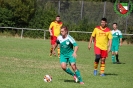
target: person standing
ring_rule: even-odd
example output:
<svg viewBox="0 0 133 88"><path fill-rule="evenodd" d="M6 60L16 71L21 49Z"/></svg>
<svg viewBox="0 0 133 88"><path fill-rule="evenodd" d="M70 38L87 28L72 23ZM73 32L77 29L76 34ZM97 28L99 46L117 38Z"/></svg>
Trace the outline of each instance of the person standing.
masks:
<svg viewBox="0 0 133 88"><path fill-rule="evenodd" d="M63 23L60 19L60 17L59 15L56 16L56 20L52 22L51 23L49 27L49 31L51 39L50 37L51 41L50 57L51 55L52 57L52 52L54 45L56 42L57 38L60 34L60 28L62 27ZM60 57L60 50L59 45L57 50L58 54L59 59ZM53 54L56 56L56 53Z"/></svg>
<svg viewBox="0 0 133 88"><path fill-rule="evenodd" d="M67 73L73 76L74 79L76 83L77 82L79 81L80 84L84 84L83 80L82 82L82 76L81 78L80 72L77 67L76 64L76 60L78 48L78 46L76 42L73 38L74 37L71 37L68 33L68 28L65 26L61 28L61 34L62 35L58 36L57 41L54 46L53 51L53 53L55 52L54 49L55 50L58 44L60 44L60 63L63 70ZM71 69L67 67L67 64L69 63L71 67L73 70L72 72ZM74 50L73 48L74 46Z"/></svg>
<svg viewBox="0 0 133 88"><path fill-rule="evenodd" d="M94 27L96 28L94 29L90 38L89 45L88 43L88 48L90 51L92 41L94 40L94 45L95 59L94 66L94 70L93 74L96 75L97 75L97 70L99 62L101 59L100 72L100 76L105 76L104 69L105 71L105 61L108 55L109 50L110 52L112 41L112 35L110 30L107 26L107 20L106 18L102 18L101 21L101 26Z"/></svg>
<svg viewBox="0 0 133 88"><path fill-rule="evenodd" d="M113 37L112 41L112 45L111 49L112 53L112 63L115 64L116 63L117 64L121 64L118 58L119 45L120 47L122 44L122 34L120 30L118 30L117 25L117 23L113 23L113 30L111 32Z"/></svg>

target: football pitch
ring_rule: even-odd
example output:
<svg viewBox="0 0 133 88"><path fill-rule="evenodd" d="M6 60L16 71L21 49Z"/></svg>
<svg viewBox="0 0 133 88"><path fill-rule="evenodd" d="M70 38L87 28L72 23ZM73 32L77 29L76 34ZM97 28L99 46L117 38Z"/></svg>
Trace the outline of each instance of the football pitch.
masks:
<svg viewBox="0 0 133 88"><path fill-rule="evenodd" d="M111 59L111 53L109 53L109 57L106 60L105 72L106 76L104 77L98 76L100 75L94 76L93 73L93 67L94 59L93 46L92 44L92 49L89 51L87 47L89 42L85 42L81 41L77 42L79 46L77 61L77 66L81 73L83 80L85 84L83 85L74 82L73 77L67 74L61 69L58 57L49 57L50 42L49 40L37 39L29 39L27 38L23 39L10 37L6 37L0 36L0 88L133 88L133 45L124 45L120 47L119 58L122 63L123 64L112 64ZM47 74L51 75L53 79L51 83L47 83L43 81L43 76L45 75Z"/></svg>

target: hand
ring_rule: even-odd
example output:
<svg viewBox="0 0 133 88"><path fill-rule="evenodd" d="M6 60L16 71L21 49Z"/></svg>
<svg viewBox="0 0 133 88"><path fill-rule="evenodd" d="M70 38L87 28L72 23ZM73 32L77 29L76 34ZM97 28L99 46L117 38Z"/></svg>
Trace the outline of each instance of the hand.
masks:
<svg viewBox="0 0 133 88"><path fill-rule="evenodd" d="M54 34L50 33L50 37L51 36Z"/></svg>
<svg viewBox="0 0 133 88"><path fill-rule="evenodd" d="M76 59L77 55L76 53L75 53L73 53L73 57L75 57Z"/></svg>
<svg viewBox="0 0 133 88"><path fill-rule="evenodd" d="M91 45L89 43L88 47L89 51L91 49Z"/></svg>

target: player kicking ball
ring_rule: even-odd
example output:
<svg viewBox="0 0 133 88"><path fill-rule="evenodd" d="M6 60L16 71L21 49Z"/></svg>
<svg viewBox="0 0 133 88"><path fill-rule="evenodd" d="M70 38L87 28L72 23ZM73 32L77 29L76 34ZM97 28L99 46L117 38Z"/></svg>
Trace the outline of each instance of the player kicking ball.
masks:
<svg viewBox="0 0 133 88"><path fill-rule="evenodd" d="M113 23L113 30L111 31L112 33L113 38L112 41L112 45L111 49L112 53L112 63L115 64L121 64L119 61L118 56L119 46L123 45L122 44L122 35L121 31L117 29L117 23ZM116 59L116 60L115 61L115 59Z"/></svg>
<svg viewBox="0 0 133 88"><path fill-rule="evenodd" d="M79 81L80 84L84 84L83 80L82 82L82 76L81 78L80 72L77 67L76 64L76 59L78 48L78 46L74 39L68 34L68 31L67 26L66 28L65 26L61 28L61 35L57 37L57 41L54 46L53 50L53 54L55 51L55 49L59 43L60 45L60 61L62 69L67 73L73 76L73 77L76 83L77 82ZM69 70L71 69L67 67L67 63L70 63L71 67L72 67L73 71ZM74 51L73 49L74 46Z"/></svg>
<svg viewBox="0 0 133 88"><path fill-rule="evenodd" d="M94 40L94 49L95 55L94 70L94 75L97 75L97 70L99 62L100 61L101 61L100 70L100 76L105 76L104 72L105 68L105 61L108 55L109 50L110 52L112 41L112 35L110 30L107 26L107 20L106 18L102 18L101 21L101 26L97 26L93 31L91 36L90 39L88 46L89 51L91 47L92 40ZM108 45L109 42L109 47Z"/></svg>

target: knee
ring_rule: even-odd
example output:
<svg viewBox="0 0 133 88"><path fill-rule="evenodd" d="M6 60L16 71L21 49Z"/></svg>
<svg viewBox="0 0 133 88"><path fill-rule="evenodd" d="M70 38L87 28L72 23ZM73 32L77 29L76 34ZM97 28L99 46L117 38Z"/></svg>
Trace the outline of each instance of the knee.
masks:
<svg viewBox="0 0 133 88"><path fill-rule="evenodd" d="M64 70L66 70L66 67L68 66L61 64L61 68Z"/></svg>
<svg viewBox="0 0 133 88"><path fill-rule="evenodd" d="M113 52L112 55L115 55Z"/></svg>
<svg viewBox="0 0 133 88"><path fill-rule="evenodd" d="M105 63L105 58L102 58L101 61L101 63Z"/></svg>
<svg viewBox="0 0 133 88"><path fill-rule="evenodd" d="M101 57L101 55L96 55L95 62L99 62L99 61Z"/></svg>
<svg viewBox="0 0 133 88"><path fill-rule="evenodd" d="M76 64L71 64L72 69L75 71L77 70Z"/></svg>

